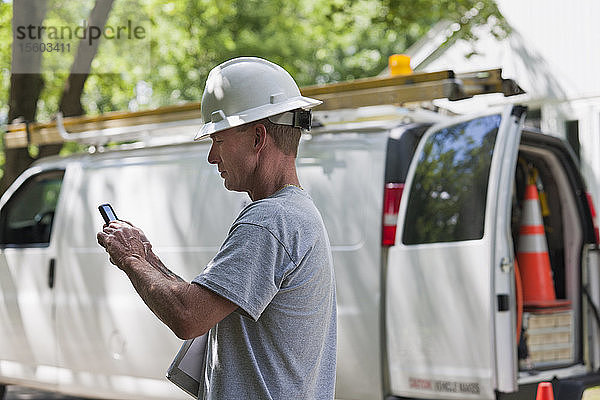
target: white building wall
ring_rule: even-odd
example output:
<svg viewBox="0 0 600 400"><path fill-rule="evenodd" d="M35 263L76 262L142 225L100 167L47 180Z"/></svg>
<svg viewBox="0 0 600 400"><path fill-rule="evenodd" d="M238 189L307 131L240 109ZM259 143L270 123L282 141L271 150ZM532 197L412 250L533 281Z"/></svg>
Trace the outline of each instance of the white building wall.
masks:
<svg viewBox="0 0 600 400"><path fill-rule="evenodd" d="M571 99L592 96L598 96L600 92L600 80L598 76L600 64L600 52L597 47L600 42L600 25L597 20L600 13L600 1L594 0L574 0L570 1L558 0L497 0L498 7L509 23L534 46L536 51L547 61L568 90L567 96Z"/></svg>
<svg viewBox="0 0 600 400"><path fill-rule="evenodd" d="M565 98L546 99L546 105L542 107L542 127L565 137L565 121L578 119L581 162L581 170L589 190L592 194L597 208L600 203L600 53L599 49L600 37L600 25L597 20L600 13L600 0L575 0L567 2L560 0L497 0L499 8L507 20L535 49L551 67L555 76L562 84L565 89Z"/></svg>

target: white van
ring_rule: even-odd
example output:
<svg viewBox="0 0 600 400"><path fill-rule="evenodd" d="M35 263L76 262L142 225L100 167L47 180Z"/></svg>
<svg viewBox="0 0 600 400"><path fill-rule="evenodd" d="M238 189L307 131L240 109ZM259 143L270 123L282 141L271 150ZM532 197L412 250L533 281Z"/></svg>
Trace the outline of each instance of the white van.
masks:
<svg viewBox="0 0 600 400"><path fill-rule="evenodd" d="M322 213L332 244L337 284L339 330L336 393L337 399L532 399L538 382L553 379L560 400L580 398L586 388L600 383L600 342L597 313L600 302L600 266L592 214L582 181L567 146L562 141L521 127L526 110L516 105L471 117L449 117L391 106L315 112L315 128L302 139L297 162L300 181ZM0 383L30 386L84 397L110 399L184 399L189 397L163 377L181 342L149 311L122 272L110 264L106 254L95 241L102 222L96 206L111 202L118 216L142 228L167 266L185 279L192 280L216 253L232 221L248 200L246 194L227 192L215 167L206 163L210 142L191 143L197 124L177 127L185 142L158 146L127 145L106 151L42 160L19 177L0 201ZM524 185L524 169L534 166L544 187L550 212L545 219L557 297L570 301L570 308L550 317L564 324L542 328L541 344L533 342L540 318L537 312L519 312L514 267L517 219ZM519 353L517 321L525 327ZM543 358L532 358L536 345L542 346Z"/></svg>

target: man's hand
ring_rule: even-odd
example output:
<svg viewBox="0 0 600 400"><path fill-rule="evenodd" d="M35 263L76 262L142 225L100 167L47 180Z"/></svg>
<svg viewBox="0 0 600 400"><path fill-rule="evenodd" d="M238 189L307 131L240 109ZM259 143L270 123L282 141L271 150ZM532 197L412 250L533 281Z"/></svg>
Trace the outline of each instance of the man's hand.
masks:
<svg viewBox="0 0 600 400"><path fill-rule="evenodd" d="M127 259L132 257L141 260L146 260L151 252L151 245L142 231L138 228L125 221L112 221L109 225L105 225L102 231L97 234L97 239L99 244L106 249L110 256L110 261L121 269L125 269Z"/></svg>
<svg viewBox="0 0 600 400"><path fill-rule="evenodd" d="M202 335L237 308L236 304L195 283L188 283L168 269L154 253L148 240L142 231L126 221L118 220L104 226L102 231L97 234L98 243L106 249L110 256L110 261L124 271L131 281L135 289L147 305L155 314L163 322L181 339L188 339Z"/></svg>

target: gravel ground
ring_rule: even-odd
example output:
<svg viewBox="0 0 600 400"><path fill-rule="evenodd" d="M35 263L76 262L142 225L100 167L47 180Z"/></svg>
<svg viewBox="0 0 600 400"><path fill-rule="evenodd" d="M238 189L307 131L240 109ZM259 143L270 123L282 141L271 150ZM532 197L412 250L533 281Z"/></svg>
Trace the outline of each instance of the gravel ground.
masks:
<svg viewBox="0 0 600 400"><path fill-rule="evenodd" d="M71 397L54 393L46 392L41 391L22 387L14 386L8 386L6 392L4 400L86 400L81 398Z"/></svg>
<svg viewBox="0 0 600 400"><path fill-rule="evenodd" d="M85 400L87 399L66 396L53 393L46 392L15 386L8 386L5 400ZM581 400L600 400L600 386L595 388L591 388L587 390Z"/></svg>

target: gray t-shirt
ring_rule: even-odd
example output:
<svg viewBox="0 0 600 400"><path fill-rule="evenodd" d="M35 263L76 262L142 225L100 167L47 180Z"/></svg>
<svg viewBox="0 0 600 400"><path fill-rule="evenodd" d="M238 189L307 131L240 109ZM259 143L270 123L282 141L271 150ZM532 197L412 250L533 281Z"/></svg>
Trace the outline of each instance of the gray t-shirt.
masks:
<svg viewBox="0 0 600 400"><path fill-rule="evenodd" d="M222 247L203 272L194 281L236 304L240 307L212 328L209 334L206 376L208 391L205 397L209 399L334 399L336 356L336 304L333 265L328 237L321 217L308 194L297 187L289 186L264 199L249 204L234 222Z"/></svg>

